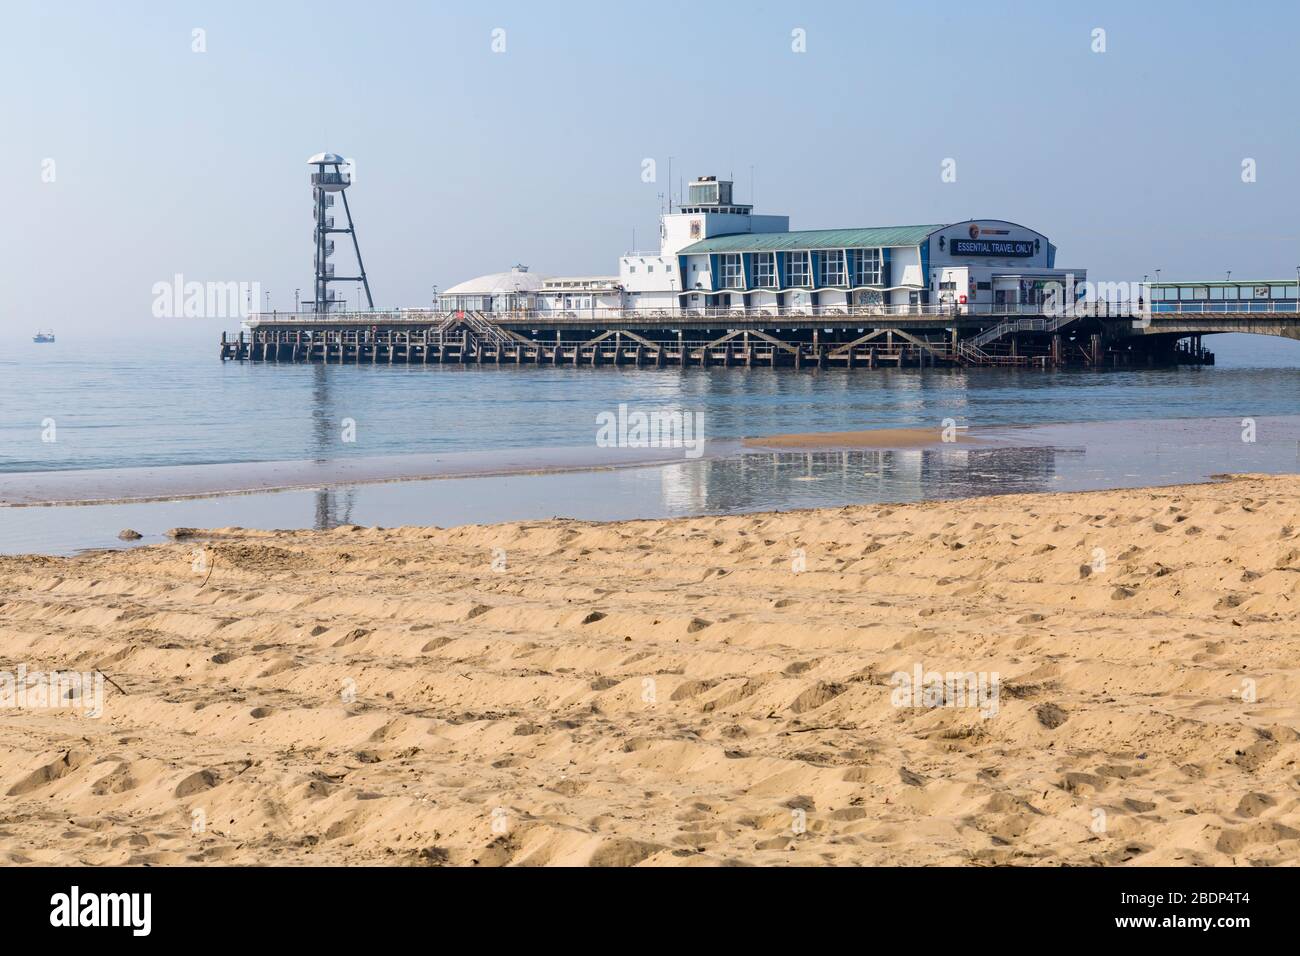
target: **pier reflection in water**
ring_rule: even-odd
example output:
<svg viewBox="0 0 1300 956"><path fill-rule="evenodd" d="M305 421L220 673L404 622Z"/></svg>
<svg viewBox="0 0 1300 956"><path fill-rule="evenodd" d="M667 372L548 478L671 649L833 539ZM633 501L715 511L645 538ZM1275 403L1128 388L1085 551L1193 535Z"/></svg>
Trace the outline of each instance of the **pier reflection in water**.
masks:
<svg viewBox="0 0 1300 956"><path fill-rule="evenodd" d="M341 418L335 410L330 388L331 377L327 367L313 366L310 413L313 457L318 462L328 461L332 451L337 448L342 426ZM313 526L317 531L353 523L352 516L355 499L355 486L323 487L315 491L315 518Z"/></svg>
<svg viewBox="0 0 1300 956"><path fill-rule="evenodd" d="M902 450L847 450L792 452L753 452L736 457L671 465L663 468L661 504L669 514L714 513L835 506L863 502L899 502L1053 490L1059 456L1086 454L1083 448L1027 447L968 448L956 447Z"/></svg>

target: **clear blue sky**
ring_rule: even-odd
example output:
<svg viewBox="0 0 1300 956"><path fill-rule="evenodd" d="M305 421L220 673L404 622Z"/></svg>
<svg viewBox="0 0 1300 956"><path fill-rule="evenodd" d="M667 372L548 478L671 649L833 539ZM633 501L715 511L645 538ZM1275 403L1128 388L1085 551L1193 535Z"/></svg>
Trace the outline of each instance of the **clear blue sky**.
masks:
<svg viewBox="0 0 1300 956"><path fill-rule="evenodd" d="M1221 2L756 2L749 0L618 2L32 2L10 0L0 50L6 210L0 290L6 332L50 324L67 333L180 331L150 315L152 285L180 272L189 280L260 281L280 308L311 283L311 206L306 157L322 149L357 158L357 185L349 192L378 306L419 305L439 286L522 262L543 273L609 273L633 239L653 246L659 193L666 188L669 155L676 174L734 173L743 200L755 166L760 211L790 214L794 228L902 224L997 216L1039 228L1060 248L1059 264L1085 266L1096 279L1135 280L1161 266L1164 278L1293 276L1300 261L1300 149L1295 64L1300 52L1300 4L1262 1L1231 10ZM940 163L956 159L958 182L941 183ZM658 161L659 183L641 182L646 157ZM1242 183L1241 161L1256 159L1258 182ZM1092 30L1105 28L1107 53L1092 53ZM791 52L793 29L806 30L807 53ZM193 28L206 30L206 53L191 52ZM493 29L505 29L506 53L491 52ZM46 158L55 160L56 181L41 181ZM235 323L188 321L207 330Z"/></svg>

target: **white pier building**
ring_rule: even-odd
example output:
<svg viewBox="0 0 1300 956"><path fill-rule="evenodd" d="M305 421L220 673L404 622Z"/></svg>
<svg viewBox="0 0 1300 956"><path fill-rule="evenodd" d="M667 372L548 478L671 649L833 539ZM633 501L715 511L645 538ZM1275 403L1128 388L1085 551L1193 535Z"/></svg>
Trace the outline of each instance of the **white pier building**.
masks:
<svg viewBox="0 0 1300 956"><path fill-rule="evenodd" d="M687 202L661 217L659 251L622 256L616 276L548 277L534 275L523 266L460 283L441 294L439 305L443 311L473 310L488 313L592 314L615 309L626 312L708 314L729 310L776 314L842 314L864 307L943 306L966 312L965 306L1032 306L1041 302L1046 282L1083 284L1087 271L1056 267L1056 249L1043 233L1000 219L971 220L958 223L791 231L789 216L755 214L752 206L734 201L732 182L709 176L690 183Z"/></svg>

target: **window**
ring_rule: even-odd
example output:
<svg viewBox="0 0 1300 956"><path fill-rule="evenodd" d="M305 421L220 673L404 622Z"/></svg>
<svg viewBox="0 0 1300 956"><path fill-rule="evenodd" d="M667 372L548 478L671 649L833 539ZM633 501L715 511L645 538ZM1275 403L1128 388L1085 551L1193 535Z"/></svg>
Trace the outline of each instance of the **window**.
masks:
<svg viewBox="0 0 1300 956"><path fill-rule="evenodd" d="M740 254L724 254L721 260L721 288L744 288L744 277Z"/></svg>
<svg viewBox="0 0 1300 956"><path fill-rule="evenodd" d="M1270 298L1286 298L1286 287L1281 285L1274 285L1270 287Z"/></svg>
<svg viewBox="0 0 1300 956"><path fill-rule="evenodd" d="M670 264L665 267L666 272L671 273L673 272L673 266Z"/></svg>
<svg viewBox="0 0 1300 956"><path fill-rule="evenodd" d="M810 274L809 251L792 252L787 255L787 286L801 286L806 287L811 285Z"/></svg>
<svg viewBox="0 0 1300 956"><path fill-rule="evenodd" d="M637 269L636 270L636 266L630 266L629 268L629 272L632 273L636 273Z"/></svg>
<svg viewBox="0 0 1300 956"><path fill-rule="evenodd" d="M647 268L647 272L649 273L653 273L654 271L654 266L652 265L648 265Z"/></svg>
<svg viewBox="0 0 1300 956"><path fill-rule="evenodd" d="M752 279L754 287L771 288L776 286L775 271L775 253L754 253L751 257Z"/></svg>
<svg viewBox="0 0 1300 956"><path fill-rule="evenodd" d="M1224 287L1212 287L1210 290L1210 298L1213 300L1220 300L1224 299Z"/></svg>
<svg viewBox="0 0 1300 956"><path fill-rule="evenodd" d="M881 281L881 264L882 258L880 249L854 249L848 251L850 274L850 285L857 286L878 285Z"/></svg>
<svg viewBox="0 0 1300 956"><path fill-rule="evenodd" d="M824 287L845 285L845 255L844 250L828 250L818 254L819 266L819 285Z"/></svg>

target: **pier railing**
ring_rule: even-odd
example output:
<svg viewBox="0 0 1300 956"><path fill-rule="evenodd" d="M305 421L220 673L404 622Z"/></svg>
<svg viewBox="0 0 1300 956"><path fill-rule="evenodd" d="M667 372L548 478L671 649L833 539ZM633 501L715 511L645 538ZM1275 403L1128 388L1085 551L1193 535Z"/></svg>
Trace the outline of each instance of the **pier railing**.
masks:
<svg viewBox="0 0 1300 956"><path fill-rule="evenodd" d="M1159 301L1151 303L1150 311L1155 314L1224 314L1247 313L1270 314L1300 314L1300 299L1292 300L1271 300L1264 300Z"/></svg>
<svg viewBox="0 0 1300 956"><path fill-rule="evenodd" d="M988 303L905 305L822 305L799 307L630 309L612 307L562 310L515 310L495 312L450 311L423 309L262 312L250 314L243 322L247 328L271 327L298 329L412 327L425 326L447 330L458 324L469 324L481 335L496 339L495 326L527 327L532 322L552 328L571 326L578 329L598 327L601 322L641 324L647 327L675 328L677 323L696 326L705 321L725 329L729 323L761 323L777 328L786 323L807 328L813 318L830 324L868 326L872 319L898 320L912 318L935 325L948 320L971 321L986 317L1003 325L1016 322L1018 331L1043 331L1078 318L1163 320L1183 316L1241 316L1270 315L1300 319L1300 300L1218 300L1193 302L1128 302L1082 301L1055 315L1041 303Z"/></svg>
<svg viewBox="0 0 1300 956"><path fill-rule="evenodd" d="M787 319L802 322L814 317L833 319L860 318L915 318L938 319L977 316L1003 317L1012 316L1043 316L1043 306L1039 304L972 303L960 305L941 304L865 305L819 305L794 308L758 307L748 309L736 307L662 309L641 309L610 307L554 310L514 310L477 313L489 321L519 324L535 321L550 323L569 322L580 325L603 320L623 321L638 320L660 321L714 319L722 320ZM341 326L361 327L399 323L406 324L426 322L434 326L472 313L429 309L340 311L325 313L299 312L262 312L251 314L245 321L248 325L269 324L306 327ZM1095 314L1109 314L1103 310Z"/></svg>

